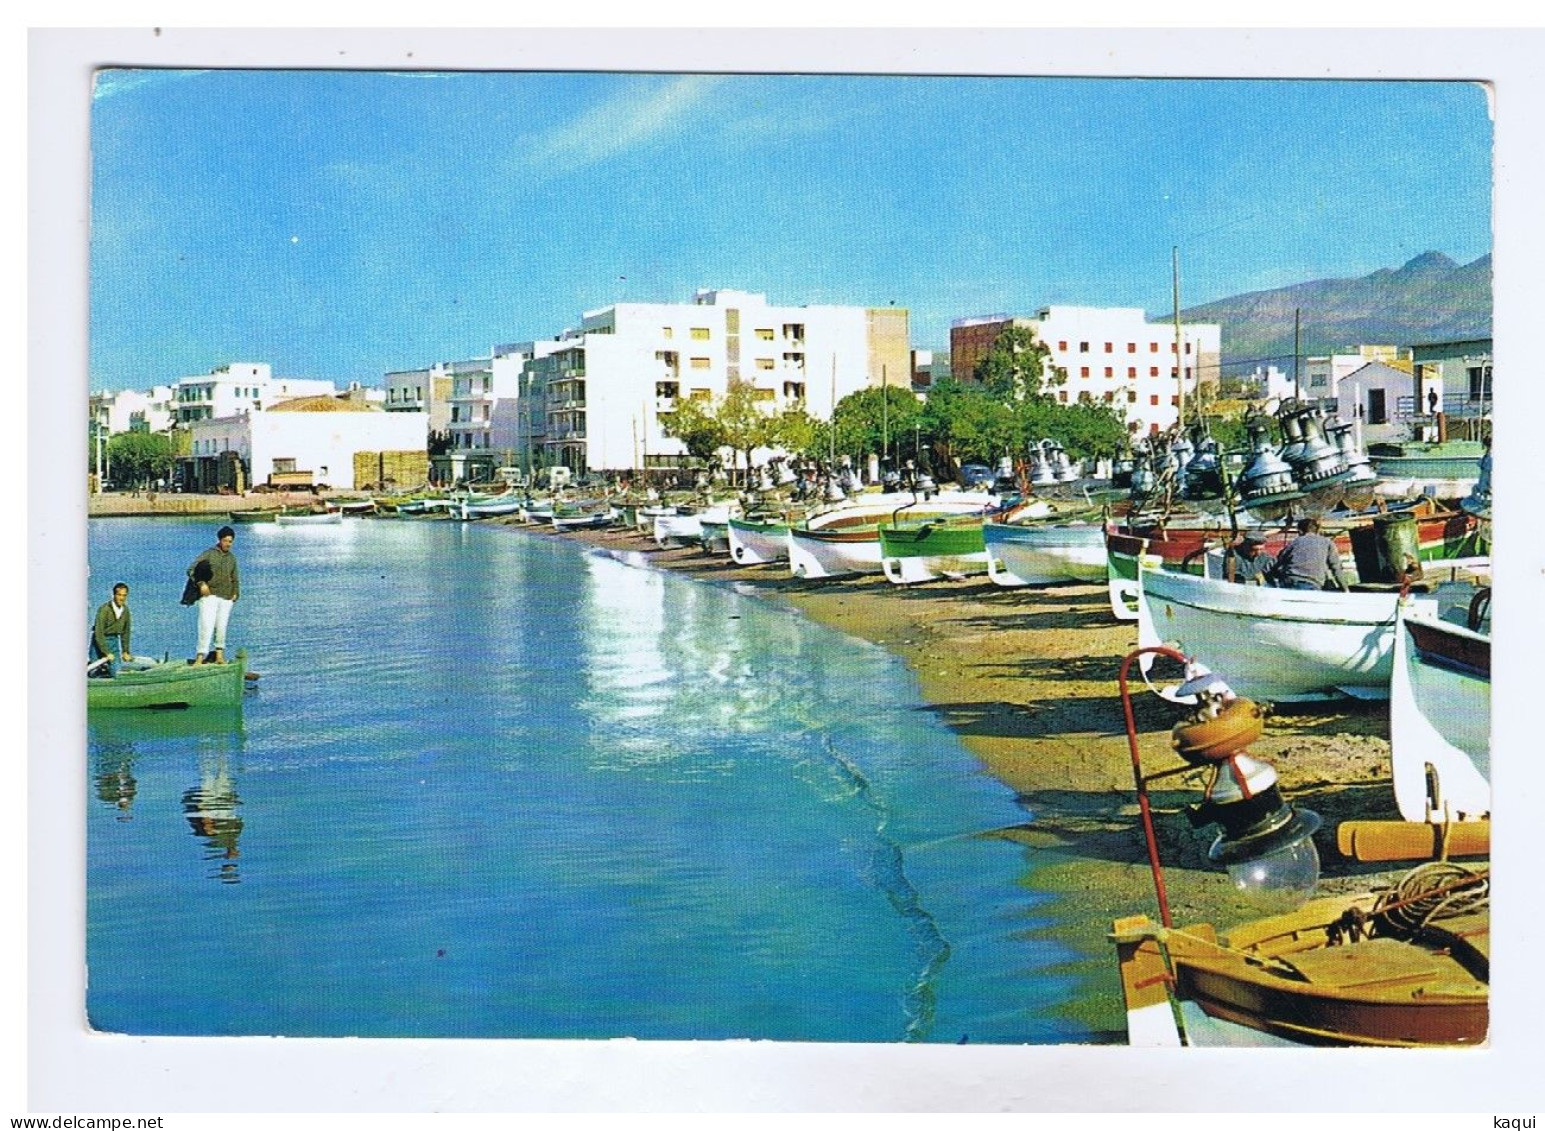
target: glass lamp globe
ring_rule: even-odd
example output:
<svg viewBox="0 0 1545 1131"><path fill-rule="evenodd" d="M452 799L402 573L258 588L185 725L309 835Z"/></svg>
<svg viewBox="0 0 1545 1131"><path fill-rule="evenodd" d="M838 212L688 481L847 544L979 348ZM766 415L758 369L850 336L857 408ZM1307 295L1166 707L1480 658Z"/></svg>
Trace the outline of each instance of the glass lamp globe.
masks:
<svg viewBox="0 0 1545 1131"><path fill-rule="evenodd" d="M1263 854L1230 862L1225 867L1235 890L1263 913L1279 913L1294 910L1312 895L1320 877L1320 860L1311 835L1305 834Z"/></svg>

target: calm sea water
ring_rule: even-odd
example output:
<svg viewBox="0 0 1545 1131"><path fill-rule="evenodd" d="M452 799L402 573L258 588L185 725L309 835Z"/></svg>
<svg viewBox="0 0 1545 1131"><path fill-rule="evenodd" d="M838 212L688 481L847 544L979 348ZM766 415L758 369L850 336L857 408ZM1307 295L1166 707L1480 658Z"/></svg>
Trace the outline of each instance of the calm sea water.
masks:
<svg viewBox="0 0 1545 1131"><path fill-rule="evenodd" d="M456 523L351 520L338 527L239 527L243 590L230 630L261 678L237 717L190 712L97 716L88 725L88 1012L96 1028L137 1034L418 1036L1021 1042L1079 1041L1087 1034L1049 1014L1075 987L1046 970L1070 956L1027 935L1042 922L1023 850L977 832L1024 822L1028 815L921 705L909 672L889 654L722 587L639 567L558 539ZM115 520L90 523L91 612L118 579L131 584L136 652L188 657L195 647L194 612L177 604L186 563L213 542L214 521Z"/></svg>

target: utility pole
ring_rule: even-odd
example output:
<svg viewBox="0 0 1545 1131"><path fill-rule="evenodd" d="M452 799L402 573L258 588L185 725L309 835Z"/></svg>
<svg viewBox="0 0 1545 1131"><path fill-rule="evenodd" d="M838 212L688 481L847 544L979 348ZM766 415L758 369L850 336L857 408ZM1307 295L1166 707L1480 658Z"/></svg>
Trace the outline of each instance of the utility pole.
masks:
<svg viewBox="0 0 1545 1131"><path fill-rule="evenodd" d="M1172 247L1172 289L1175 344L1175 363L1177 382L1179 387L1177 423L1183 432L1185 416L1185 386L1182 345L1182 333L1180 319L1180 290L1178 260L1178 245Z"/></svg>

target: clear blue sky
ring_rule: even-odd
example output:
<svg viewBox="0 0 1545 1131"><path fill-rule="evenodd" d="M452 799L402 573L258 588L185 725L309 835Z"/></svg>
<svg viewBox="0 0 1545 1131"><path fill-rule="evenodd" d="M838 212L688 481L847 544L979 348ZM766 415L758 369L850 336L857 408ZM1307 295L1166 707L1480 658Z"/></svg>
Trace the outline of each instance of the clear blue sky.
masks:
<svg viewBox="0 0 1545 1131"><path fill-rule="evenodd" d="M1434 249L1465 263L1491 250L1491 124L1481 87L1443 82L1287 81L133 70L101 73L92 107L91 388L143 388L231 361L270 361L278 374L377 384L386 371L475 356L497 343L552 335L614 301L686 302L698 286L764 291L772 301L909 307L914 346L944 349L952 319L1064 303L1170 309L1170 248L1180 245L1184 305L1312 279L1362 275Z"/></svg>

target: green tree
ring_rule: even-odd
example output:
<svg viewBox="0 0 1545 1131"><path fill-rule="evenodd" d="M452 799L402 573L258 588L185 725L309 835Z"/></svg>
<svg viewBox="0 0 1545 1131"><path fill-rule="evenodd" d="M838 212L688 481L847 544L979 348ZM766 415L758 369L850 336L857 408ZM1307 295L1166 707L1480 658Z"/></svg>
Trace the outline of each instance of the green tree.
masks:
<svg viewBox="0 0 1545 1131"><path fill-rule="evenodd" d="M175 464L176 448L172 439L164 434L132 431L113 435L108 444L108 461L115 481L143 487L158 478L169 476Z"/></svg>
<svg viewBox="0 0 1545 1131"><path fill-rule="evenodd" d="M674 411L660 418L666 434L681 441L693 456L706 460L715 459L725 448L740 456L745 469L750 470L753 452L758 449L782 447L787 450L801 450L810 443L816 426L801 405L791 405L776 414L770 411L771 403L763 391L750 382L732 381L724 396L710 400L692 398L678 399Z"/></svg>
<svg viewBox="0 0 1545 1131"><path fill-rule="evenodd" d="M999 399L1016 401L1047 396L1046 387L1060 385L1066 381L1066 373L1060 370L1049 372L1047 362L1050 356L1049 347L1038 338L1032 327L1010 325L1000 332L987 353L976 365L973 375L980 386Z"/></svg>
<svg viewBox="0 0 1545 1131"><path fill-rule="evenodd" d="M838 452L862 460L871 454L890 456L910 450L914 443L915 427L923 418L922 404L908 388L886 386L864 388L846 396L836 406L833 423L836 431L835 447Z"/></svg>

